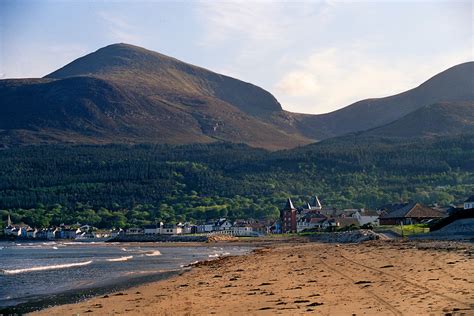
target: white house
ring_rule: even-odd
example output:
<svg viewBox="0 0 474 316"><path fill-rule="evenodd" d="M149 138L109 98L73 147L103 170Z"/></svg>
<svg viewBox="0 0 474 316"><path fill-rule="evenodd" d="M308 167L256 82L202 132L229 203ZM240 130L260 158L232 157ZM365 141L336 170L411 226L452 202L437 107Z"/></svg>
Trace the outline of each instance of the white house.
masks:
<svg viewBox="0 0 474 316"><path fill-rule="evenodd" d="M161 221L159 224L147 225L144 226L144 234L147 235L151 235L162 234L163 224Z"/></svg>
<svg viewBox="0 0 474 316"><path fill-rule="evenodd" d="M253 228L250 226L243 224L241 225L234 226L230 228L231 231L234 236L251 236L253 231Z"/></svg>
<svg viewBox="0 0 474 316"><path fill-rule="evenodd" d="M214 226L214 230L219 231L225 230L229 230L232 226L232 223L225 218L222 218L217 221L216 222Z"/></svg>
<svg viewBox="0 0 474 316"><path fill-rule="evenodd" d="M182 229L181 227L169 224L168 225L164 225L164 226L161 231L162 234L167 235L175 235L182 234Z"/></svg>
<svg viewBox="0 0 474 316"><path fill-rule="evenodd" d="M379 214L378 214L374 211L367 211L363 209L362 209L353 213L351 217L356 218L360 226L367 224L370 224L379 225Z"/></svg>
<svg viewBox="0 0 474 316"><path fill-rule="evenodd" d="M300 218L297 222L297 232L302 232L302 231L316 228L320 229L323 227L323 223L328 219L324 216L323 215L316 217L312 217L308 216Z"/></svg>
<svg viewBox="0 0 474 316"><path fill-rule="evenodd" d="M473 209L474 207L474 195L470 196L464 203L464 207L465 211L467 209Z"/></svg>

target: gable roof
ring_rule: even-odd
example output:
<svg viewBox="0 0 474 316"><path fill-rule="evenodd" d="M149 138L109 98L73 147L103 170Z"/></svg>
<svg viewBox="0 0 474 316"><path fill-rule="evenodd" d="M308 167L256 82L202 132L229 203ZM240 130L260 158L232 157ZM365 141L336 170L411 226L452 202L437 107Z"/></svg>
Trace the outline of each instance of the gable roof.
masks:
<svg viewBox="0 0 474 316"><path fill-rule="evenodd" d="M388 219L389 218L440 218L444 217L442 213L431 208L422 205L418 203L410 203L387 214L382 215L380 218Z"/></svg>
<svg viewBox="0 0 474 316"><path fill-rule="evenodd" d="M319 196L314 196L311 204L315 207L318 208L322 208L322 206L318 197Z"/></svg>
<svg viewBox="0 0 474 316"><path fill-rule="evenodd" d="M287 202L286 203L285 208L282 210L293 210L296 208L293 205L292 200L291 202L291 198L288 198Z"/></svg>

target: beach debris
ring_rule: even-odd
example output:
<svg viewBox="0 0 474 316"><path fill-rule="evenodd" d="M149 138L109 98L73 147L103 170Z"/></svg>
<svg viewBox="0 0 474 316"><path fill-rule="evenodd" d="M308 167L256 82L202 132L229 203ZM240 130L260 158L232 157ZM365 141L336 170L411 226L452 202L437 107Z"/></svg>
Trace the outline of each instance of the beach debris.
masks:
<svg viewBox="0 0 474 316"><path fill-rule="evenodd" d="M363 280L355 282L355 284L365 284L372 283L372 281Z"/></svg>
<svg viewBox="0 0 474 316"><path fill-rule="evenodd" d="M395 267L393 265L389 264L390 265L385 265L380 267L381 269L386 268L390 268Z"/></svg>

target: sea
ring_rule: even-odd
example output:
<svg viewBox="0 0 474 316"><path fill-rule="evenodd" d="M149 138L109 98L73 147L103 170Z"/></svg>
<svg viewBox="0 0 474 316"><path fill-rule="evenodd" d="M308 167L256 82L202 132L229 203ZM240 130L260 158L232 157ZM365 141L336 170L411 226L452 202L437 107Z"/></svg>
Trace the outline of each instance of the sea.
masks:
<svg viewBox="0 0 474 316"><path fill-rule="evenodd" d="M105 294L109 292L125 289L131 286L158 280L183 272L196 262L232 255L241 255L251 251L253 247L228 245L220 246L188 246L184 245L172 246L161 243L140 244L126 243L86 242L0 242L0 313L22 313L59 304L77 301L93 296Z"/></svg>

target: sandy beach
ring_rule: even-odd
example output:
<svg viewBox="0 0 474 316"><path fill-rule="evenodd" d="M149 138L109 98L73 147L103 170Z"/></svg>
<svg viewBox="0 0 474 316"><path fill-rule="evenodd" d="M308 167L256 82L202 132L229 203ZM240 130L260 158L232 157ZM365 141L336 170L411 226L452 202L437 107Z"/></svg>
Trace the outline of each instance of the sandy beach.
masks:
<svg viewBox="0 0 474 316"><path fill-rule="evenodd" d="M126 291L105 295L75 304L57 306L34 313L36 315L109 315L113 314L148 315L200 315L219 314L223 315L282 314L290 315L313 313L320 315L474 315L474 283L473 264L474 246L470 244L434 242L410 242L374 241L361 244L330 244L291 242L277 242L244 256L228 257L199 264L183 274L169 279L132 288Z"/></svg>

